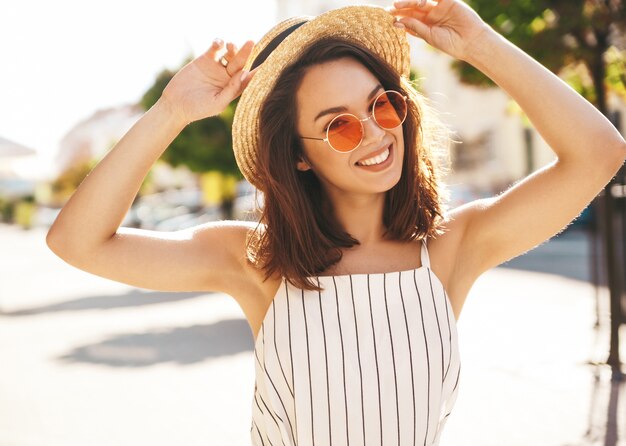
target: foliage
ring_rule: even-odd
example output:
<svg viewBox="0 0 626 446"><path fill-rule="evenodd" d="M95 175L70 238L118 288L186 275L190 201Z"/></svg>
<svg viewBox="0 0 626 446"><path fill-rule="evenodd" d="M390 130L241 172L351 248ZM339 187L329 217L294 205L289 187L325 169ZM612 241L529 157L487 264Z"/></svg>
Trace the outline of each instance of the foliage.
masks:
<svg viewBox="0 0 626 446"><path fill-rule="evenodd" d="M619 41L626 33L626 11L622 0L468 0L468 4L495 30L553 72L559 73L566 68L566 79L572 82L577 90L592 102L598 99L597 88L597 76L599 65L606 64L608 73L603 80L610 89L623 95L626 90L626 81L624 73L626 54ZM468 63L461 61L454 61L453 66L458 73L462 82L478 86L494 86L493 81ZM611 46L610 40L615 40L615 46Z"/></svg>
<svg viewBox="0 0 626 446"><path fill-rule="evenodd" d="M0 196L0 221L5 222L11 222L13 218L14 214L15 201L2 196Z"/></svg>
<svg viewBox="0 0 626 446"><path fill-rule="evenodd" d="M409 75L409 80L411 83L418 91L422 89L422 82L423 78L421 73L416 69L412 67L411 67Z"/></svg>
<svg viewBox="0 0 626 446"><path fill-rule="evenodd" d="M605 60L607 64L606 71L606 80L612 91L619 95L622 99L626 100L626 50L620 51L616 46L611 46L605 54Z"/></svg>
<svg viewBox="0 0 626 446"><path fill-rule="evenodd" d="M76 189L95 166L98 160L92 159L91 160L79 162L72 165L60 174L51 184L51 192L61 201L65 201Z"/></svg>
<svg viewBox="0 0 626 446"><path fill-rule="evenodd" d="M174 167L184 165L194 172L199 173L215 170L236 175L239 179L243 178L237 166L232 147L232 137L231 128L237 101L233 101L224 112L217 116L207 118L193 122L187 125L164 152L160 159ZM158 74L154 83L140 99L140 105L146 110L153 106L160 97L166 86L178 70L169 70L165 69ZM188 57L181 63L181 68L193 59Z"/></svg>

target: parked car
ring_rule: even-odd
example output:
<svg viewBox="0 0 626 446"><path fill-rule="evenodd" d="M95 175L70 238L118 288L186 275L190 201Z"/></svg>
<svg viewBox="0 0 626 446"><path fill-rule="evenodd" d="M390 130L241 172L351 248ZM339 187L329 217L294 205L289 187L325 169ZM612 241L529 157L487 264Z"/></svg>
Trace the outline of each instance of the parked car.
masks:
<svg viewBox="0 0 626 446"><path fill-rule="evenodd" d="M143 196L137 199L127 220L128 226L134 226L149 229L156 230L158 225L167 220L178 217L199 213L203 209L202 198L202 192L198 189L174 189Z"/></svg>

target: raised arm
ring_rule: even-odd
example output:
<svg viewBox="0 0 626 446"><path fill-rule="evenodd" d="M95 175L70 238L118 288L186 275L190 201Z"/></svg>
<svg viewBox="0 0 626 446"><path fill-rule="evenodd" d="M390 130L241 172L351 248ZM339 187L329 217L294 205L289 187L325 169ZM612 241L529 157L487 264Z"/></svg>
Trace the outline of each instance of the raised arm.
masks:
<svg viewBox="0 0 626 446"><path fill-rule="evenodd" d="M611 123L591 104L555 75L483 22L469 6L458 0L429 1L422 7L418 6L419 1L396 2L397 14L408 31L449 54L470 63L487 75L518 103L540 134L557 155L557 160L526 177L498 196L469 203L452 211L450 216L463 231L457 255L466 276L476 277L483 272L529 250L556 234L577 217L618 171L626 156L626 142Z"/></svg>
<svg viewBox="0 0 626 446"><path fill-rule="evenodd" d="M252 48L252 42L247 42L238 52L231 46L230 74L216 59L224 43L217 40L206 52L182 68L168 84L159 100L132 127L87 176L64 206L48 232L46 241L51 250L68 263L85 271L128 284L150 289L179 291L204 290L228 291L227 278L241 270L241 256L246 226L232 222L213 223L171 233L120 227L148 171L172 141L188 123L219 113L240 93L249 79L242 79L241 69Z"/></svg>

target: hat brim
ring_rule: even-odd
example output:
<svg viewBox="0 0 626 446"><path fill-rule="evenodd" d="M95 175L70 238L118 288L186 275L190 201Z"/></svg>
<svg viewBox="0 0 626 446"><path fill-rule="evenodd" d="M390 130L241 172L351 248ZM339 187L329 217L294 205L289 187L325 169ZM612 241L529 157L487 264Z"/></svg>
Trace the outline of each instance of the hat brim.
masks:
<svg viewBox="0 0 626 446"><path fill-rule="evenodd" d="M408 78L410 71L410 50L405 31L393 25L394 17L382 7L368 5L366 6L350 6L332 10L315 17L298 17L286 20L278 24L256 44L245 68L249 69L253 61L273 39L285 30L298 23L304 23L287 36L268 56L258 68L249 84L244 90L238 103L232 126L233 145L236 161L244 177L254 186L262 190L262 179L257 175L256 164L258 149L260 110L267 96L273 89L280 74L286 68L296 62L303 50L321 38L328 37L338 37L361 45L367 48L390 64L400 75Z"/></svg>

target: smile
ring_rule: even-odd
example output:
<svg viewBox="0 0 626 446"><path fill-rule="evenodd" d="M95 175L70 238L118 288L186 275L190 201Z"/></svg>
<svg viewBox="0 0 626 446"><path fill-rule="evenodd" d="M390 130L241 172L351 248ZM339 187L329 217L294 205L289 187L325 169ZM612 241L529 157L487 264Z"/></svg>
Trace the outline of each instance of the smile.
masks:
<svg viewBox="0 0 626 446"><path fill-rule="evenodd" d="M364 169L369 170L378 171L384 169L391 164L393 157L393 144L390 144L383 152L373 157L355 163L356 166Z"/></svg>
<svg viewBox="0 0 626 446"><path fill-rule="evenodd" d="M370 165L379 164L383 162L387 159L390 154L390 151L388 147L384 152L377 156L358 162L359 165Z"/></svg>

